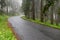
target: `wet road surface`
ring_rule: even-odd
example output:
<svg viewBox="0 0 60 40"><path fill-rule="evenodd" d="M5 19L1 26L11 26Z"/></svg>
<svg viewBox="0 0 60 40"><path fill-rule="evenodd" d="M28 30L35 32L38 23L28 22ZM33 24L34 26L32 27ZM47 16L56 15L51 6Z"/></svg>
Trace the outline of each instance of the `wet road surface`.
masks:
<svg viewBox="0 0 60 40"><path fill-rule="evenodd" d="M20 16L10 17L8 20L12 24L12 26L17 34L21 37L22 40L56 40L54 39L55 37L52 37L50 35L52 35L52 33L51 34L48 34L48 33L50 33L49 27L48 29L45 29L42 27L42 25L39 25L32 22L30 22L22 19L22 18L19 17ZM47 30L49 30L49 32ZM44 30L45 30L45 31ZM47 31L47 32L46 31ZM47 33L47 34L46 34ZM54 35L53 36L54 36ZM58 40L59 40L59 39Z"/></svg>

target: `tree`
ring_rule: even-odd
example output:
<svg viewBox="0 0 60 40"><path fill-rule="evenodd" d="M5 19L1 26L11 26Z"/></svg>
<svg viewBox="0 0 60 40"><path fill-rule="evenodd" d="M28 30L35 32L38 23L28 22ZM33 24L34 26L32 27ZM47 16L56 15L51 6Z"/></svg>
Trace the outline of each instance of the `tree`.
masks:
<svg viewBox="0 0 60 40"><path fill-rule="evenodd" d="M35 5L34 0L32 0L32 19L35 20Z"/></svg>
<svg viewBox="0 0 60 40"><path fill-rule="evenodd" d="M27 18L30 18L30 14L29 16L30 10L30 0L23 0L22 8L23 8L24 13Z"/></svg>
<svg viewBox="0 0 60 40"><path fill-rule="evenodd" d="M43 10L42 11L43 4L43 0L41 0L41 22L44 22Z"/></svg>
<svg viewBox="0 0 60 40"><path fill-rule="evenodd" d="M44 20L44 17L46 17L47 15L46 11L48 11L50 7L51 8L51 15L50 18L51 18L51 24L53 24L53 7L56 0L46 0L47 2L46 2L46 5L44 6L42 13L41 13L42 15L41 15L42 17L41 17L41 21L43 21ZM42 3L41 4L42 5ZM43 17L43 16L45 16Z"/></svg>
<svg viewBox="0 0 60 40"><path fill-rule="evenodd" d="M60 21L60 6L57 11L56 18L56 25L59 25Z"/></svg>
<svg viewBox="0 0 60 40"><path fill-rule="evenodd" d="M51 17L50 15L51 20L51 24L53 24L54 19L53 18L53 4L51 7Z"/></svg>
<svg viewBox="0 0 60 40"><path fill-rule="evenodd" d="M5 0L2 0L0 1L1 9L0 11L3 12L3 9L6 5Z"/></svg>

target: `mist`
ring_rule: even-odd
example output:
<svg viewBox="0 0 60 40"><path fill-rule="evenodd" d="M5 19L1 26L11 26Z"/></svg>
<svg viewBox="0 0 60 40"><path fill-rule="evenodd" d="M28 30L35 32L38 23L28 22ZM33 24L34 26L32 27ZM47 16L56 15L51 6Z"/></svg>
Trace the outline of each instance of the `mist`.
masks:
<svg viewBox="0 0 60 40"><path fill-rule="evenodd" d="M6 0L6 4L8 5L4 8L4 10L6 13L8 9L8 13L20 14L21 14L21 12L22 0Z"/></svg>

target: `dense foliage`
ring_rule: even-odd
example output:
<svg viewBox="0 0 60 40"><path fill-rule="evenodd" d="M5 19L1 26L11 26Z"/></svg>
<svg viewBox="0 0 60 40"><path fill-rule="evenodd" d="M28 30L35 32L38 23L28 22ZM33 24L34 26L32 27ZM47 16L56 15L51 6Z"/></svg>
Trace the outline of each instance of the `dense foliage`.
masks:
<svg viewBox="0 0 60 40"><path fill-rule="evenodd" d="M16 40L16 39L12 32L10 28L8 28L7 21L8 16L1 16L0 14L0 40Z"/></svg>

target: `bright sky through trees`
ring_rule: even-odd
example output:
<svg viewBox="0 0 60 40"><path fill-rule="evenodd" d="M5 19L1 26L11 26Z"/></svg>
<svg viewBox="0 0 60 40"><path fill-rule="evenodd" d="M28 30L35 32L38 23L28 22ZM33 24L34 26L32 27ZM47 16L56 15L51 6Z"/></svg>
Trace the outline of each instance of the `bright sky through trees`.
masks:
<svg viewBox="0 0 60 40"><path fill-rule="evenodd" d="M19 3L21 6L22 0L14 0L14 1Z"/></svg>

